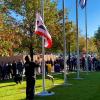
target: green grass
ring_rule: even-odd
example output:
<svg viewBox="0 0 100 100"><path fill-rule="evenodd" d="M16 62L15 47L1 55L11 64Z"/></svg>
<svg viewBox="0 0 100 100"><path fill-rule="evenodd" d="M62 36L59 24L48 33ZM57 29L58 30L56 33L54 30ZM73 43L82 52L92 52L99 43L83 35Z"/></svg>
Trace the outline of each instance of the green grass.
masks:
<svg viewBox="0 0 100 100"><path fill-rule="evenodd" d="M53 86L51 81L47 79L46 80L46 90L55 92L55 95L51 96L40 97L36 95L35 98L35 100L100 100L100 72L92 72L87 75L85 74L87 73L81 73L81 78L82 76L83 80L75 80L76 75L75 73L71 74L68 75L68 82L72 84L72 86L65 86L63 85ZM25 86L25 81L21 82L23 83L21 84L16 85L12 80L9 80L5 81L0 81L0 100L25 100L26 95L25 94L26 84ZM35 88L36 93L42 91L42 81L40 77L37 77L36 86L36 90ZM55 84L63 84L63 74L58 74L60 75L54 75L55 80Z"/></svg>

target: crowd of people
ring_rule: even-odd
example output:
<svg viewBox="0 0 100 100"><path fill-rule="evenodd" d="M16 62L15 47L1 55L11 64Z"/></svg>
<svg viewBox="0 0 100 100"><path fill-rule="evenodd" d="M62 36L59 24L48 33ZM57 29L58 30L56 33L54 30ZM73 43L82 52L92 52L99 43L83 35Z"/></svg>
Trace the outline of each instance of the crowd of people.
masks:
<svg viewBox="0 0 100 100"><path fill-rule="evenodd" d="M25 75L26 77L26 100L34 100L34 96L35 84L36 77L34 76L37 74L41 74L42 72L42 60L40 60L39 56L34 62L30 60L28 56L25 57L25 62L23 62L23 61L19 59L19 60L17 63L14 59L12 62L6 63L2 62L0 66L0 80L13 79L15 79L16 80L16 84L19 81L20 82L19 78L18 81L17 81L17 79L20 75L21 76ZM54 78L50 76L51 72L60 72L64 70L64 60L62 56L58 56L60 57L56 57L56 59L52 60L54 59L49 59L45 61L45 72L48 77L53 79ZM86 56L84 56L80 57L80 70L85 71L87 70L87 66L88 66L88 70L91 71L100 71L100 63L99 58L98 60L95 56L89 55L86 60ZM67 64L66 69L69 71L77 71L77 57L75 56L72 56L68 57L66 61L66 66Z"/></svg>
<svg viewBox="0 0 100 100"><path fill-rule="evenodd" d="M85 71L88 69L88 71L100 71L100 63L99 58L98 60L95 56L89 55L88 55L86 60L86 56L81 56L80 59L80 70ZM71 56L73 57L68 58L67 63L69 72L70 71L76 71L77 69L77 57L75 56Z"/></svg>
<svg viewBox="0 0 100 100"><path fill-rule="evenodd" d="M17 73L18 74L22 76L24 74L25 74L24 62L23 61L19 59L20 60L16 62L15 60L11 62L6 63L2 62L0 65L0 80L10 79L14 77ZM88 70L91 71L100 71L100 63L99 59L98 59L95 57L90 55L87 57L87 61L86 58L85 56L80 57L80 70L85 71L87 70L86 63L87 62ZM63 57L59 56L60 57L55 57L57 58L53 60L51 59L45 61L45 68L46 74L53 72L59 72L63 71L64 67L64 61ZM67 58L66 63L67 67L65 68L69 71L77 71L77 57L75 56L71 56ZM35 63L37 63L40 65L38 66L40 67L36 68L36 72L37 74L41 74L42 72L42 60L41 62L39 57L36 61L35 59Z"/></svg>
<svg viewBox="0 0 100 100"><path fill-rule="evenodd" d="M15 75L17 74L22 75L24 70L23 63L19 58L19 61L17 62L14 60L11 62L6 63L2 62L1 61L0 70L0 80L4 80L14 78Z"/></svg>
<svg viewBox="0 0 100 100"><path fill-rule="evenodd" d="M88 68L88 71L100 71L100 63L99 59L94 56L90 55L89 54L86 60L86 55L85 57L84 55L80 57L80 63L79 61L80 65L80 70L82 71L86 71ZM59 72L63 71L64 67L64 61L63 57L59 57L54 60L55 61L50 60L45 63L50 63L52 67L53 65L54 68L54 72ZM67 58L66 63L67 66L66 67L67 71L77 71L77 57L75 56L71 56Z"/></svg>
<svg viewBox="0 0 100 100"><path fill-rule="evenodd" d="M80 70L82 71L86 71L88 67L88 71L100 71L100 63L99 58L98 60L95 56L89 55L86 60L86 56L81 56L80 59L80 63L79 61L80 65ZM63 71L64 67L64 61L63 57L59 57L54 60L55 61L50 60L45 63L47 63L51 64L52 67L53 65L54 72L59 72ZM66 63L67 66L66 67L67 71L77 71L77 57L75 56L71 56L67 58ZM48 70L47 71L48 73Z"/></svg>

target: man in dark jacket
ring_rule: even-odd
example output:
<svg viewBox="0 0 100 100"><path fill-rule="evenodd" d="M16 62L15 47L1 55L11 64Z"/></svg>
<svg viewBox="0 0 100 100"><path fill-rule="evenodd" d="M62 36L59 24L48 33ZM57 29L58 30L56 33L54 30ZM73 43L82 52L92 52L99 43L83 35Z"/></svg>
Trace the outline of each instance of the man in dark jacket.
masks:
<svg viewBox="0 0 100 100"><path fill-rule="evenodd" d="M25 67L26 83L26 100L34 100L34 94L35 88L34 90L35 84L35 74L34 70L35 72L35 67L37 67L39 66L35 63L30 61L29 57L27 55L25 58L25 62L26 61L24 65Z"/></svg>

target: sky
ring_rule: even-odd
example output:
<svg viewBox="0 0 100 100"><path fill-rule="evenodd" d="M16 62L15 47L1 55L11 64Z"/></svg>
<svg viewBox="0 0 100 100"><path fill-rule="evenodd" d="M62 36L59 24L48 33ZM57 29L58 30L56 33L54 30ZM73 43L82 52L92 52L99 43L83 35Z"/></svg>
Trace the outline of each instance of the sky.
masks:
<svg viewBox="0 0 100 100"><path fill-rule="evenodd" d="M90 37L94 36L94 34L97 30L100 25L100 0L87 0L87 31L88 37ZM76 22L76 0L65 0L65 6L68 10L69 12L68 16L69 20L74 22L75 24ZM85 9L81 9L80 5L78 5L78 16L79 14L78 19L79 25L79 29L82 35L85 36ZM58 9L62 9L62 0L58 0Z"/></svg>
<svg viewBox="0 0 100 100"><path fill-rule="evenodd" d="M9 11L11 17L12 15L17 21L22 22L22 21L24 17L16 13L12 10Z"/></svg>
<svg viewBox="0 0 100 100"><path fill-rule="evenodd" d="M87 0L87 31L88 37L93 37L95 32L96 32L98 28L100 25L100 0ZM65 8L67 8L69 13L68 15L69 21L74 21L72 22L76 23L76 0L65 0ZM81 9L80 5L78 5L78 16L79 14L78 19L79 25L79 29L82 35L85 36L85 32L86 34L85 29L85 9ZM62 9L62 0L58 0L58 9ZM17 16L17 18L20 22L22 18L21 17L21 16ZM13 13L13 11L11 11L11 14L16 17L16 14ZM50 0L52 1L54 0Z"/></svg>

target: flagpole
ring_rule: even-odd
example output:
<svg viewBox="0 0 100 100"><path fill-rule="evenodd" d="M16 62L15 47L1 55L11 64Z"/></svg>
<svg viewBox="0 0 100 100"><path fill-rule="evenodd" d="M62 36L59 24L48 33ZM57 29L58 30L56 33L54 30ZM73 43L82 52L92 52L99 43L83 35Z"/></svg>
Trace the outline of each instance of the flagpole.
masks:
<svg viewBox="0 0 100 100"><path fill-rule="evenodd" d="M62 5L63 7L63 31L64 43L64 84L68 83L67 82L66 69L66 40L65 27L65 14L64 10L65 6L64 4L64 0L63 1Z"/></svg>
<svg viewBox="0 0 100 100"><path fill-rule="evenodd" d="M78 0L76 0L76 40L77 52L77 78L75 79L80 79L80 64L79 51L79 39L78 26Z"/></svg>
<svg viewBox="0 0 100 100"><path fill-rule="evenodd" d="M87 40L87 5L86 3L85 10L85 26L86 38L86 64L87 76L88 74L88 53Z"/></svg>
<svg viewBox="0 0 100 100"><path fill-rule="evenodd" d="M44 44L44 37L42 37L42 73L43 85L42 83L43 87L43 91L45 91L45 62L44 57L45 53ZM41 0L41 13L43 21L44 23L44 0Z"/></svg>
<svg viewBox="0 0 100 100"><path fill-rule="evenodd" d="M67 78L66 71L67 73L66 69L67 67L66 60L67 62L66 55L66 50L67 52L66 47L66 39L65 26L65 10L64 12L65 6L65 0L62 0L63 13L63 33L64 45L64 85L65 85L69 86L73 84L69 84Z"/></svg>
<svg viewBox="0 0 100 100"><path fill-rule="evenodd" d="M37 95L42 96L47 96L54 95L54 92L50 92L50 94L47 90L46 92L45 85L46 87L45 76L45 61L44 57L45 53L44 42L44 36L42 36L42 78L43 82L42 83L43 91ZM43 21L44 23L44 0L41 0L41 13Z"/></svg>

